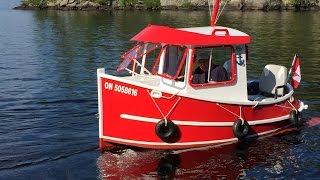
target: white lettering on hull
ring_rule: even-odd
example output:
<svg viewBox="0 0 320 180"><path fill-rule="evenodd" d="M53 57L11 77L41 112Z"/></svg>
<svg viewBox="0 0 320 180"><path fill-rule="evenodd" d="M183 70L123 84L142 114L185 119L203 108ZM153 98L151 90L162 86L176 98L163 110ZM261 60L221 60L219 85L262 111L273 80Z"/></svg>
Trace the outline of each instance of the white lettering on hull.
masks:
<svg viewBox="0 0 320 180"><path fill-rule="evenodd" d="M107 90L112 90L116 92L128 95L134 96L138 96L138 90L133 88L128 87L116 84L115 84L109 82L105 82L104 84L104 88Z"/></svg>
<svg viewBox="0 0 320 180"><path fill-rule="evenodd" d="M104 86L106 90L112 90L113 88L113 83L111 83L105 82Z"/></svg>

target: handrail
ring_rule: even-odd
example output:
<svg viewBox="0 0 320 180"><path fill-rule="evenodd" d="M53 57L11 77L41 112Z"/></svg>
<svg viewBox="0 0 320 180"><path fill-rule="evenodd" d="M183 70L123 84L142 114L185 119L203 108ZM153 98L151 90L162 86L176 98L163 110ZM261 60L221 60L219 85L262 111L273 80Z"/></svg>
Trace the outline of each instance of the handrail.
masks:
<svg viewBox="0 0 320 180"><path fill-rule="evenodd" d="M124 69L128 71L128 72L137 76L148 78L154 79L158 79L155 77L151 75L153 74L148 75L142 74L137 73L127 68Z"/></svg>
<svg viewBox="0 0 320 180"><path fill-rule="evenodd" d="M139 66L146 72L150 75L152 74L150 71L143 66L142 67L141 63L138 62L137 59L133 58L132 60L136 63L139 65L137 66Z"/></svg>
<svg viewBox="0 0 320 180"><path fill-rule="evenodd" d="M214 29L212 33L212 35L217 36L230 36L228 29ZM226 34L224 35L219 35L215 34L218 32L223 32Z"/></svg>

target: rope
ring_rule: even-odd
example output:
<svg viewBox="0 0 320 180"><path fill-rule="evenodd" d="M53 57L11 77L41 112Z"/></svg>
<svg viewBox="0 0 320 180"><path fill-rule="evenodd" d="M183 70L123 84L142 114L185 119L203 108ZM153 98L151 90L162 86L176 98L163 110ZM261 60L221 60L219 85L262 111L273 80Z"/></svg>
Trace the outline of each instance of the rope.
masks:
<svg viewBox="0 0 320 180"><path fill-rule="evenodd" d="M286 101L292 106L293 110L295 110L297 114L298 111L289 100Z"/></svg>
<svg viewBox="0 0 320 180"><path fill-rule="evenodd" d="M166 116L167 118L170 113L171 115L171 112L175 107L181 99L181 97L179 97L179 98L176 102L172 107L168 113L167 114Z"/></svg>
<svg viewBox="0 0 320 180"><path fill-rule="evenodd" d="M164 115L158 104L157 104L155 100L152 96L150 92L147 90L148 93L152 100L156 106L158 110L162 116L165 122L165 126L167 126L167 118L171 113L175 107L176 107L178 103L181 99L181 97L179 97L179 98L171 108L166 115ZM173 95L169 98L165 97L163 98L167 99L170 99L177 94L179 93L177 93Z"/></svg>
<svg viewBox="0 0 320 180"><path fill-rule="evenodd" d="M215 104L220 107L230 113L242 120L242 123L244 121L242 117L242 106L240 106L240 116L233 112L222 106L218 103Z"/></svg>
<svg viewBox="0 0 320 180"><path fill-rule="evenodd" d="M228 0L226 0L224 6L223 5L222 9L221 8L221 3L219 8L220 10L221 9L221 11L219 11L218 15L216 19L216 20L215 24L217 22L223 10L228 2Z"/></svg>
<svg viewBox="0 0 320 180"><path fill-rule="evenodd" d="M284 108L291 109L291 107L290 107L279 105L276 104L275 106L281 107Z"/></svg>
<svg viewBox="0 0 320 180"><path fill-rule="evenodd" d="M257 103L252 107L255 108L259 105L259 102L258 101L254 101Z"/></svg>
<svg viewBox="0 0 320 180"><path fill-rule="evenodd" d="M177 95L179 92L179 91L174 94L171 95L173 96L161 96L161 97L166 99L170 99Z"/></svg>
<svg viewBox="0 0 320 180"><path fill-rule="evenodd" d="M240 118L242 122L242 125L244 125L244 119L242 117L242 106L240 106Z"/></svg>
<svg viewBox="0 0 320 180"><path fill-rule="evenodd" d="M161 110L157 103L156 103L154 99L151 95L149 91L147 89L147 91L154 103L161 114L165 121L165 125L167 125L167 121L166 116L165 117Z"/></svg>

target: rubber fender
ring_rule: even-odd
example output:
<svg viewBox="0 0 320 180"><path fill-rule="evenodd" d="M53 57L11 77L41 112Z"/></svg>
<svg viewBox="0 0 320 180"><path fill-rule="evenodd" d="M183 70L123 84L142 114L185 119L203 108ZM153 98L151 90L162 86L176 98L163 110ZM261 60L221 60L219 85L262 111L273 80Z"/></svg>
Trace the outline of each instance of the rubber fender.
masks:
<svg viewBox="0 0 320 180"><path fill-rule="evenodd" d="M299 127L302 125L302 118L300 113L298 112L300 111L292 110L289 115L289 118L291 122L294 126Z"/></svg>
<svg viewBox="0 0 320 180"><path fill-rule="evenodd" d="M177 126L173 121L169 120L167 120L167 124L166 125L165 120L161 120L156 124L155 131L156 133L159 138L165 141L170 139L170 138L174 137L177 132Z"/></svg>
<svg viewBox="0 0 320 180"><path fill-rule="evenodd" d="M242 121L241 119L238 119L234 122L233 127L233 132L236 137L240 140L242 140L248 135L250 127L247 121L244 120ZM243 122L243 124L241 123Z"/></svg>

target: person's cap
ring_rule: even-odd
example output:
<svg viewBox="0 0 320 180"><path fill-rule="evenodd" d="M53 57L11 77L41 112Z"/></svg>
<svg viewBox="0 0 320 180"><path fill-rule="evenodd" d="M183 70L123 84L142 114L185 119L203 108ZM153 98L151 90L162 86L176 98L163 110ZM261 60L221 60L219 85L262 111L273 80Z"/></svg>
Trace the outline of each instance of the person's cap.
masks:
<svg viewBox="0 0 320 180"><path fill-rule="evenodd" d="M206 53L201 53L197 55L197 61L204 60L209 60L210 58L210 56Z"/></svg>

